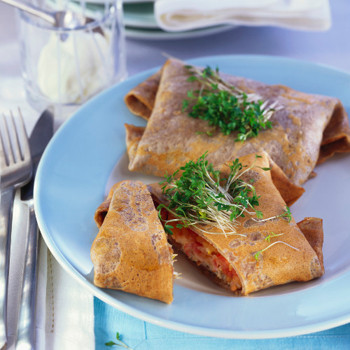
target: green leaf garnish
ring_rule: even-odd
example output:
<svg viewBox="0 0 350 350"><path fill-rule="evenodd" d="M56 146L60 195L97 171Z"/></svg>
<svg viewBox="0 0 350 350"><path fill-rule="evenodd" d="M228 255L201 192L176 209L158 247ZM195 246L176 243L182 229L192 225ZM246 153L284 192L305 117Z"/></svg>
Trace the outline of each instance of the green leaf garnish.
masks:
<svg viewBox="0 0 350 350"><path fill-rule="evenodd" d="M174 227L170 225L165 224L164 227L165 232L171 235L173 234L172 230ZM178 228L180 228L179 226Z"/></svg>
<svg viewBox="0 0 350 350"><path fill-rule="evenodd" d="M130 350L134 350L133 349L123 342L121 338L122 338L119 332L117 332L116 335L116 340L118 341L117 343L113 341L106 342L105 345L106 346L110 347L117 346L123 347Z"/></svg>
<svg viewBox="0 0 350 350"><path fill-rule="evenodd" d="M105 345L110 347L116 345L118 345L113 341L108 341L110 342L106 342Z"/></svg>
<svg viewBox="0 0 350 350"><path fill-rule="evenodd" d="M281 216L282 217L286 217L289 223L292 219L292 217L290 209L287 205L284 212Z"/></svg>
<svg viewBox="0 0 350 350"><path fill-rule="evenodd" d="M209 131L204 132L202 131L197 131L196 134L199 135L204 135L204 134L210 137L213 136L213 132Z"/></svg>
<svg viewBox="0 0 350 350"><path fill-rule="evenodd" d="M263 217L263 213L260 211L256 210L256 215L258 219L262 219Z"/></svg>
<svg viewBox="0 0 350 350"><path fill-rule="evenodd" d="M255 261L256 259L258 261L259 258L262 253L262 250L258 251L254 254Z"/></svg>
<svg viewBox="0 0 350 350"><path fill-rule="evenodd" d="M253 163L250 167L242 165L237 158L229 165L230 171L227 178L222 177L219 171L214 169L213 165L206 160L207 152L196 161L190 161L184 166L179 169L182 171L181 177L176 180L175 176L177 172L172 175L166 177L162 184L165 184L162 189L169 202L168 207L163 204L158 206L159 218L165 222L164 228L167 233L172 234L171 229L173 229L172 223L176 223L177 228L187 227L200 224L197 228L205 232L210 233L203 228L205 224L218 228L223 234L237 234L235 227L237 224L236 219L241 216L243 217L247 214L254 215L258 218L262 218L262 212L255 209L259 204L259 198L253 185L248 180L247 182L242 179L243 174L252 169L255 165ZM165 209L175 217L172 219L163 219L160 213L162 209Z"/></svg>
<svg viewBox="0 0 350 350"><path fill-rule="evenodd" d="M187 95L188 99L183 100L183 111L187 110L190 117L206 120L210 126L218 127L224 135L229 135L234 132L237 132L236 141L244 141L251 137L256 137L261 130L273 128L270 120L275 110L280 109L276 102L271 104L267 101L263 102L258 94L247 94L235 87L230 85L221 79L218 68L214 71L208 66L201 71L195 67L191 66L185 66L190 75L187 81L191 82L198 81L201 85L200 89L188 91Z"/></svg>

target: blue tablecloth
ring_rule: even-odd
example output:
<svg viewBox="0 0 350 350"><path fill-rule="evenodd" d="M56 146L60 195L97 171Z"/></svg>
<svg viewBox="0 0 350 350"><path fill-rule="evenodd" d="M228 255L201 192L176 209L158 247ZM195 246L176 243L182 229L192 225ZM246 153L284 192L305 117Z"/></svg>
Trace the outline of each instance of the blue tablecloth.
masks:
<svg viewBox="0 0 350 350"><path fill-rule="evenodd" d="M262 349L275 350L295 349L320 350L324 349L341 350L350 350L350 324L328 330L310 334L293 337L273 339L253 340L225 339L199 336L171 330L157 326L130 316L108 305L94 297L95 327L95 334L96 350L106 350L110 348L104 344L109 341L115 340L116 332L119 332L123 341L134 350L179 350L224 350L229 349L250 350L258 350ZM122 347L114 347L120 349Z"/></svg>

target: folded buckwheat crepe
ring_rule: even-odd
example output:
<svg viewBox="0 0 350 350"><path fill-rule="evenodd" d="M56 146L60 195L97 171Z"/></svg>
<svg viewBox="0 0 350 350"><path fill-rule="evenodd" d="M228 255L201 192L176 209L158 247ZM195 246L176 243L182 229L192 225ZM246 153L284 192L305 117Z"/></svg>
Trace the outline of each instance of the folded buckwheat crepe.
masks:
<svg viewBox="0 0 350 350"><path fill-rule="evenodd" d="M323 237L322 220L317 218L307 218L297 224L293 218L285 216L286 203L274 183L285 189L291 185L289 193L295 191L296 186L290 183L286 177L281 177L275 182L272 175L271 164L267 155L263 154L258 158L254 154L240 157L240 162L245 166L243 170L249 168L242 177L248 184L253 184L259 199L258 209L262 214L262 218L258 218L251 212L237 218L235 233L229 232L224 233L216 226L209 224L198 224L181 228L173 223L172 234L168 234L168 239L174 248L182 253L201 270L218 284L238 294L245 295L262 289L295 281L308 281L323 275L324 271L322 251ZM113 206L113 197L109 196L96 212L95 218L102 231L107 221ZM159 184L154 184L147 186L156 204L168 204L169 199L161 188ZM228 177L229 163L217 167L224 179ZM163 225L165 221L174 218L172 213L163 208L161 212ZM119 231L121 225L119 221L114 221L115 230ZM134 253L133 242L129 242L128 246ZM151 248L144 253L154 253ZM145 285L150 286L145 279ZM111 192L117 193L112 188Z"/></svg>
<svg viewBox="0 0 350 350"><path fill-rule="evenodd" d="M281 85L269 85L244 78L220 74L225 81L245 92L258 94L262 100L280 106L271 117L272 128L260 131L257 137L253 137L242 142L236 140L235 134L227 135L208 125L208 121L189 117L187 111L183 111L183 100L187 98L187 91L199 89L198 81L188 81L189 74L184 63L175 59L169 59L161 70L129 92L124 99L131 112L148 120L146 128L126 124L126 140L129 159L129 170L160 176L171 173L191 159L196 159L204 153L208 151L208 161L216 165L250 153L266 151L273 160L294 184L301 185L312 175L316 164L323 162L337 152L350 152L350 131L348 117L340 101L335 98L303 93Z"/></svg>
<svg viewBox="0 0 350 350"><path fill-rule="evenodd" d="M173 261L172 250L167 242L167 238L146 185L138 181L122 181L113 186L108 196L108 205L104 207L104 214L96 221L99 227L99 232L93 243L91 250L91 257L94 267L94 282L97 287L116 289L169 303L173 301Z"/></svg>

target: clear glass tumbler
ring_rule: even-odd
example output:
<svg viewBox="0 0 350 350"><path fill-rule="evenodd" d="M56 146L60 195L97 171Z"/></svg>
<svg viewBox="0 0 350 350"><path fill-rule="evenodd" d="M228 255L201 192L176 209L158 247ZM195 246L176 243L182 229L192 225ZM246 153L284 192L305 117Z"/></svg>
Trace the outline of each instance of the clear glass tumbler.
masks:
<svg viewBox="0 0 350 350"><path fill-rule="evenodd" d="M19 10L19 28L22 71L28 101L36 110L41 111L50 105L54 107L56 115L64 118L70 115L80 105L102 90L111 85L126 78L125 45L124 29L122 21L122 0L114 0L101 4L88 5L83 2L75 2L55 0L47 0L39 4L35 0L35 5L48 10L69 10L89 18L86 24L73 23L67 28L56 27L35 16Z"/></svg>

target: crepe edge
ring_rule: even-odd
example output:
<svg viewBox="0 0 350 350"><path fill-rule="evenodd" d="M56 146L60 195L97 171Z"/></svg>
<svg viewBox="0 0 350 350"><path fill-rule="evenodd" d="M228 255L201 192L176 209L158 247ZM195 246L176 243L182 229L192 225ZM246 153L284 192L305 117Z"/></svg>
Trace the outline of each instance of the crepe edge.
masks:
<svg viewBox="0 0 350 350"><path fill-rule="evenodd" d="M317 164L321 164L333 156L337 153L345 153L350 152L350 133L349 118L345 109L340 100L337 100L337 103L335 104L332 116L324 131L318 160Z"/></svg>
<svg viewBox="0 0 350 350"><path fill-rule="evenodd" d="M161 76L161 69L154 74L149 77L141 83L136 86L129 91L124 97L124 101L129 110L134 114L146 120L150 118L153 109L156 96Z"/></svg>
<svg viewBox="0 0 350 350"><path fill-rule="evenodd" d="M113 186L102 208L109 206L108 212L101 216L101 205L95 213L95 218L99 231L91 247L91 257L94 267L94 285L103 288L115 289L145 297L156 299L169 304L173 301L173 262L172 249L167 240L167 236L159 219L149 192L146 185L138 181L125 180L118 183ZM118 221L119 231L115 229L115 211L121 216L125 210L125 204L118 198L120 186L127 184L136 183L148 196L153 208L147 219L152 230L148 241L141 245L141 240L145 235L144 231L127 227L123 222ZM134 203L128 207L137 211L147 210L139 207ZM133 237L121 234L120 229L130 231ZM126 246L139 253L129 257L129 251ZM114 203L117 209L109 207ZM129 219L131 214L126 214Z"/></svg>

